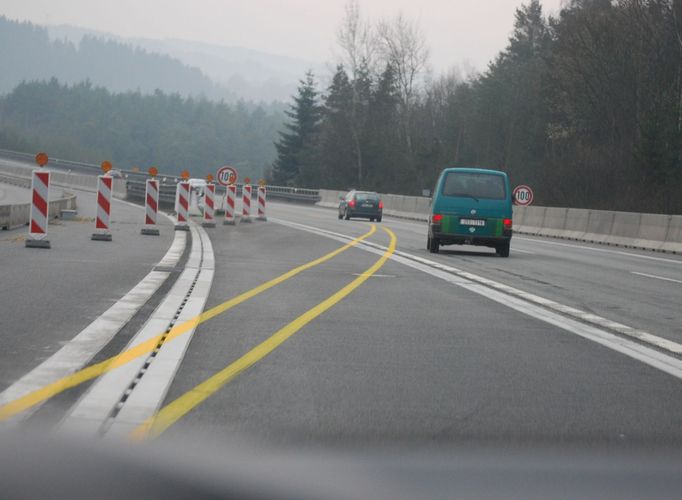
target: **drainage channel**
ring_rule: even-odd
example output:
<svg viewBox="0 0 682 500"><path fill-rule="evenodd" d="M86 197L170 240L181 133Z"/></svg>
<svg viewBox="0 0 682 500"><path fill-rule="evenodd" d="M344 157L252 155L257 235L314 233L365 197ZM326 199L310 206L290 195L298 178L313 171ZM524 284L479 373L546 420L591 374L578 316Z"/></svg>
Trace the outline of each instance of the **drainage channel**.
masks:
<svg viewBox="0 0 682 500"><path fill-rule="evenodd" d="M151 365L156 358L164 344L170 332L176 324L193 292L199 279L204 261L204 245L202 239L198 237L200 244L200 256L197 270L188 290L156 346L147 358L135 377L116 404L107 418L100 428L98 433L101 437L106 434L121 411L124 405L149 369Z"/></svg>
<svg viewBox="0 0 682 500"><path fill-rule="evenodd" d="M211 242L205 230L192 221L191 226L192 241L190 254L184 269L173 286L139 331L123 350L127 351L137 346L151 341L155 342L154 348L146 354L134 358L101 376L76 403L61 422L60 429L78 433L99 436L121 433L137 425L153 414L162 402L182 359L197 325L194 321L203 311L212 283L214 271L214 256ZM184 324L188 325L185 332L168 340L173 329Z"/></svg>

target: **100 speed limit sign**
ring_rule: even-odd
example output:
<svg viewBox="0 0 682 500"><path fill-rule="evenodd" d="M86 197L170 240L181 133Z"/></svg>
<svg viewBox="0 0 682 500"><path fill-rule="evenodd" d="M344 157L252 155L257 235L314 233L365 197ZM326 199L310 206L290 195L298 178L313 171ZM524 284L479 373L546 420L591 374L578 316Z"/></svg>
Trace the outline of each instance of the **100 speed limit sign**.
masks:
<svg viewBox="0 0 682 500"><path fill-rule="evenodd" d="M515 204L522 206L527 206L531 204L533 200L533 191L529 186L521 185L514 188L513 193L513 199Z"/></svg>
<svg viewBox="0 0 682 500"><path fill-rule="evenodd" d="M233 167L228 166L224 166L217 170L216 179L220 185L227 186L236 183L238 177L237 170Z"/></svg>

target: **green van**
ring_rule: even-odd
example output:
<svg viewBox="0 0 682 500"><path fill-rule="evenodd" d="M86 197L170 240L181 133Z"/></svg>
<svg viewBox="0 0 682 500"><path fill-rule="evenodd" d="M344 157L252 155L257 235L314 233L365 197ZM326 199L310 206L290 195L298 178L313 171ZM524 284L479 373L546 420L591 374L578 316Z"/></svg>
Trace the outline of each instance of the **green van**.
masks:
<svg viewBox="0 0 682 500"><path fill-rule="evenodd" d="M504 172L493 170L473 168L447 168L442 171L434 190L428 229L427 249L432 253L438 253L440 245L465 244L494 247L499 256L509 257L512 229L512 197L508 177Z"/></svg>

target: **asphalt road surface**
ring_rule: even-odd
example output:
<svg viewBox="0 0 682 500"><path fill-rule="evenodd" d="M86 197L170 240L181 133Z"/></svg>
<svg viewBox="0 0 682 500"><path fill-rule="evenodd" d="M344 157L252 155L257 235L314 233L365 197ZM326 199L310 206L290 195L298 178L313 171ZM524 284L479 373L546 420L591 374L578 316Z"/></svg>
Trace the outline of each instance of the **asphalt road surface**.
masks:
<svg viewBox="0 0 682 500"><path fill-rule="evenodd" d="M195 407L181 397L242 357L251 349L367 271L380 255L353 248L200 325L164 403L175 402L184 413L166 432L170 436L194 432L212 435L236 434L277 442L434 442L481 441L679 442L682 437L682 386L679 378L517 309L454 283L390 260L348 296L304 326L271 353L221 387ZM390 228L396 234L398 250L441 263L631 326L672 341L682 341L682 258L522 237L514 238L511 257L503 260L487 249L447 247L438 256L427 253L425 225L386 218L378 227ZM268 222L211 232L216 258L216 274L207 307L211 307L339 247L341 242L278 223L286 221L356 237L372 227L365 221L338 221L333 210L271 203ZM390 234L380 228L367 240L388 247Z"/></svg>
<svg viewBox="0 0 682 500"><path fill-rule="evenodd" d="M635 443L666 445L682 443L682 370L680 362L682 283L682 259L678 256L615 249L547 239L514 237L510 259L498 258L488 249L446 247L437 255L427 253L425 225L385 217L383 224L338 220L333 210L282 203L269 203L269 221L192 230L192 256L177 267L200 270L186 297L205 293L205 314L182 324L176 339L171 322L171 338L157 349L160 356L190 329L194 335L167 373L154 416L135 422L133 436L170 439L196 435L209 439L237 436L251 442L430 445L460 443ZM139 208L126 206L112 244L90 242L81 222L66 223L53 231L56 250L29 253L6 235L0 242L3 265L2 314L5 321L0 388L6 387L64 344L153 268L171 245L171 227L163 226L161 240L139 237ZM57 427L71 416L88 417L71 409L104 390L91 378L82 378L69 390L57 389L28 421ZM115 410L108 412L106 431L136 393L136 385L154 365L154 352L126 391ZM123 341L115 339L103 349L107 356L122 350L134 331ZM119 369L105 368L114 384ZM212 278L200 286L203 271ZM200 233L208 236L199 250Z"/></svg>

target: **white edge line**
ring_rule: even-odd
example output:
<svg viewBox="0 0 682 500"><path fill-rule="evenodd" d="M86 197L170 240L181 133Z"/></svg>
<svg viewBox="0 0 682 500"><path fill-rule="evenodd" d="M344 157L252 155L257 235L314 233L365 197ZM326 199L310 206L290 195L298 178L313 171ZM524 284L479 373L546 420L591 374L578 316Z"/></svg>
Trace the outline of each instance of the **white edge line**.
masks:
<svg viewBox="0 0 682 500"><path fill-rule="evenodd" d="M130 320L163 284L171 273L163 271L151 271L120 299L51 356L0 393L0 405L8 403L75 372L84 367ZM187 242L186 231L176 231L173 242L161 262L171 267L176 265L183 253ZM0 424L14 424L29 417L43 404L41 403Z"/></svg>
<svg viewBox="0 0 682 500"><path fill-rule="evenodd" d="M682 265L682 260L669 259L660 257L656 257L616 250L612 250L603 248L597 248L584 245L557 242L553 241L547 241L543 239L523 237L515 236L517 237L512 237L512 241L516 240L529 241L536 243L573 248L582 249L597 252L614 254L643 259L664 262Z"/></svg>
<svg viewBox="0 0 682 500"><path fill-rule="evenodd" d="M678 280L670 278L644 273L633 271L631 271L631 274L637 275L650 278L682 284L682 280Z"/></svg>
<svg viewBox="0 0 682 500"><path fill-rule="evenodd" d="M512 307L519 311L594 341L657 368L682 380L682 361L673 357L596 327L604 327L674 353L682 353L682 345L672 341L572 308L485 278L403 252L396 251L391 259L408 266L419 269L427 273L494 299L501 297L505 298L500 303L513 300L516 305L521 303L522 307ZM270 218L274 222L343 241L347 241L353 237L296 223ZM367 242L361 242L357 247L373 253L380 253L385 247ZM574 316L577 321L567 318L566 315ZM433 268L444 271L444 273L434 272ZM414 264L423 264L426 268L420 268ZM453 275L462 279L453 280Z"/></svg>

